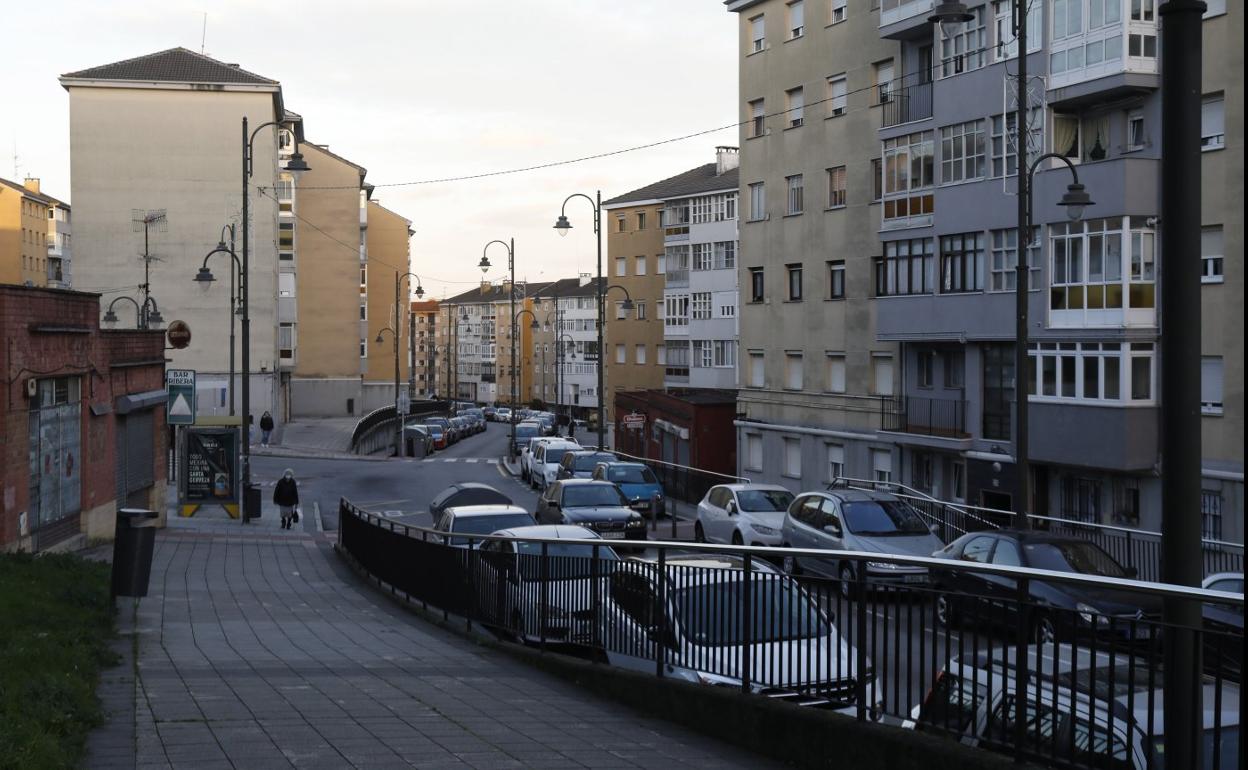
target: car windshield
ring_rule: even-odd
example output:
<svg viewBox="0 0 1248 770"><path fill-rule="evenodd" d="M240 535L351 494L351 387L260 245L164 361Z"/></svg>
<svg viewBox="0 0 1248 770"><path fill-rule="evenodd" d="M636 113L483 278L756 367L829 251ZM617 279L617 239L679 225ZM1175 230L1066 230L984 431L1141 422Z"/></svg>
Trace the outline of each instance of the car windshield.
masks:
<svg viewBox="0 0 1248 770"><path fill-rule="evenodd" d="M598 463L614 459L613 456L606 454L589 454L575 457L573 461L573 471L578 471L585 472L592 471Z"/></svg>
<svg viewBox="0 0 1248 770"><path fill-rule="evenodd" d="M1240 730L1238 725L1223 726L1217 731L1206 729L1203 734L1203 765L1206 770L1234 770L1239 767ZM1165 756L1164 737L1153 738L1154 755L1150 767L1156 770L1162 770L1166 767ZM1214 752L1215 744L1218 748L1218 764L1214 766Z"/></svg>
<svg viewBox="0 0 1248 770"><path fill-rule="evenodd" d="M1024 544L1027 566L1034 568L1118 578L1128 577L1127 571L1107 553L1095 544L1084 541L1068 541L1066 542L1041 542Z"/></svg>
<svg viewBox="0 0 1248 770"><path fill-rule="evenodd" d="M781 512L787 510L795 496L786 490L770 490L748 489L737 491L737 499L741 510L747 512Z"/></svg>
<svg viewBox="0 0 1248 770"><path fill-rule="evenodd" d="M609 506L627 506L628 502L615 485L597 484L577 485L564 486L562 505L566 508Z"/></svg>
<svg viewBox="0 0 1248 770"><path fill-rule="evenodd" d="M929 532L927 525L914 509L905 503L893 500L874 501L876 500L843 502L841 506L846 525L853 534L868 536L879 536L924 534Z"/></svg>
<svg viewBox="0 0 1248 770"><path fill-rule="evenodd" d="M470 535L487 535L499 530L524 526L532 526L536 523L529 513L504 513L506 514L454 517L451 527L451 531L457 534ZM448 542L457 545L465 545L468 541L467 537L451 537Z"/></svg>
<svg viewBox="0 0 1248 770"><path fill-rule="evenodd" d="M517 439L522 439L531 438L537 435L537 431L536 427L530 426L517 426L515 430Z"/></svg>
<svg viewBox="0 0 1248 770"><path fill-rule="evenodd" d="M426 427L433 433L436 435L442 434L443 430L442 426L438 425L427 425Z"/></svg>
<svg viewBox="0 0 1248 770"><path fill-rule="evenodd" d="M655 474L648 467L640 466L609 467L607 476L610 481L621 484L658 484Z"/></svg>
<svg viewBox="0 0 1248 770"><path fill-rule="evenodd" d="M727 576L721 571L716 580L674 591L676 620L683 636L695 645L714 647L738 646L746 639L747 622L744 617L747 584L736 576ZM818 608L793 582L779 575L760 574L753 577L750 601L752 618L748 620L749 640L755 644L790 641L828 636L830 629Z"/></svg>
<svg viewBox="0 0 1248 770"><path fill-rule="evenodd" d="M558 580L588 578L594 576L593 555L594 547L589 545L546 543L548 559L544 571L542 563L542 543L516 542L519 555L519 570L522 577L527 581ZM603 561L615 561L619 558L611 547L604 545L598 547L598 560ZM608 573L609 566L598 564L598 574L605 577Z"/></svg>

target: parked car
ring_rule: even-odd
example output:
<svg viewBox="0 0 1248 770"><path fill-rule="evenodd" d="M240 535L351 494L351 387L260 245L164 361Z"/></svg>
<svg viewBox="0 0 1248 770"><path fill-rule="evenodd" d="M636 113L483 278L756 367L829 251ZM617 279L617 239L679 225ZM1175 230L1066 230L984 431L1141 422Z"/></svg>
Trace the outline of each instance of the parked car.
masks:
<svg viewBox="0 0 1248 770"><path fill-rule="evenodd" d="M664 676L698 683L741 689L746 658L751 690L801 703L826 704L850 714L856 713L859 675L870 677L866 690L869 710L878 717L883 692L868 660L865 672L859 672L856 649L840 635L831 618L796 581L757 559L752 562L752 573L747 582L743 558L735 555L700 554L668 556L662 574L654 562L628 561L616 565L607 579L602 636L610 664L653 674L658 644L664 646Z"/></svg>
<svg viewBox="0 0 1248 770"><path fill-rule="evenodd" d="M571 451L581 450L581 446L576 442L565 439L554 439L539 444L534 447L530 470L530 486L539 489L545 489L557 479L559 469L564 454Z"/></svg>
<svg viewBox="0 0 1248 770"><path fill-rule="evenodd" d="M467 418L459 416L449 418L457 433L461 440L468 437L473 433Z"/></svg>
<svg viewBox="0 0 1248 770"><path fill-rule="evenodd" d="M497 416L496 413L496 408L492 406L483 407L482 411L487 421L491 422L496 421Z"/></svg>
<svg viewBox="0 0 1248 770"><path fill-rule="evenodd" d="M695 541L704 542L776 546L781 545L781 527L785 512L794 497L792 492L779 485L735 483L713 486L698 504L695 525Z"/></svg>
<svg viewBox="0 0 1248 770"><path fill-rule="evenodd" d="M556 421L552 414L543 412L539 412L528 418L541 424L544 435L557 435Z"/></svg>
<svg viewBox="0 0 1248 770"><path fill-rule="evenodd" d="M635 510L646 512L653 516L665 513L666 499L662 485L652 470L646 464L635 462L608 461L598 463L591 475L592 479L609 481L617 485ZM651 511L652 502L657 506Z"/></svg>
<svg viewBox="0 0 1248 770"><path fill-rule="evenodd" d="M927 557L945 545L934 533L927 521L908 503L889 493L853 489L837 488L826 491L803 493L789 506L781 526L783 546L793 548L859 551L885 554ZM838 579L843 591L848 592L864 563L846 560L804 557L785 557L784 564L790 574L806 571ZM866 561L866 576L868 584L925 584L930 581L927 568Z"/></svg>
<svg viewBox="0 0 1248 770"><path fill-rule="evenodd" d="M433 422L427 422L423 425L430 431L433 441L433 445L435 449L444 449L449 445L448 436L446 429L442 424Z"/></svg>
<svg viewBox="0 0 1248 770"><path fill-rule="evenodd" d="M495 417L497 421L506 423L512 421L512 413L510 408L506 407L498 407L495 411Z"/></svg>
<svg viewBox="0 0 1248 770"><path fill-rule="evenodd" d="M1206 602L1202 609L1204 627L1207 632L1204 637L1203 663L1206 671L1240 680L1244 658L1244 605L1221 604ZM1203 580L1202 585L1204 589L1244 594L1244 573L1213 573Z"/></svg>
<svg viewBox="0 0 1248 770"><path fill-rule="evenodd" d="M520 423L515 426L514 439L508 439L512 441L510 454L514 456L522 450L528 443L530 439L540 436L540 426L529 423Z"/></svg>
<svg viewBox="0 0 1248 770"><path fill-rule="evenodd" d="M456 443L458 437L450 420L444 417L430 417L425 419L425 423L435 425L442 427L445 437L446 444L449 445Z"/></svg>
<svg viewBox="0 0 1248 770"><path fill-rule="evenodd" d="M1027 650L1028 676L1025 697L1024 745L1045 764L1130 770L1179 766L1166 753L1163 723L1164 697L1160 675L1147 660L1065 645L1028 645ZM1018 652L1012 645L991 654L970 651L953 658L936 678L930 691L903 727L942 734L965 744L1013 754L1017 697L1015 673ZM1240 714L1239 685L1223 681L1220 694L1213 681L1206 679L1202 686L1204 762L1206 770L1235 770L1239 769ZM1212 755L1215 744L1219 752L1216 766Z"/></svg>
<svg viewBox="0 0 1248 770"><path fill-rule="evenodd" d="M1114 578L1133 578L1136 572L1123 567L1095 543L1078 537L1030 530L990 530L968 533L931 556L947 560L1058 571ZM1050 641L1059 638L1059 628L1074 625L1082 632L1111 630L1118 636L1145 632L1132 621L1161 617L1162 603L1158 597L1126 591L1031 579L1028 583L1031 601L1040 607L1032 612L1032 635L1038 641ZM991 616L1011 625L1017 605L1015 581L995 575L963 569L948 569L933 575L938 588L936 614L941 623L952 624L965 609L976 621L982 621ZM985 601L1004 608L1006 612L970 611L971 606L983 607ZM1070 637L1069 629L1060 636Z"/></svg>
<svg viewBox="0 0 1248 770"><path fill-rule="evenodd" d="M600 540L598 533L581 526L561 525L539 525L505 529L492 533L509 540L491 540L482 545L477 581L478 605L486 622L504 635L527 641L571 642L588 645L593 637L593 587L595 547L591 545L531 542L535 539ZM604 578L619 559L618 554L606 544L597 547L599 579ZM546 597L546 607L542 609L543 592Z"/></svg>
<svg viewBox="0 0 1248 770"><path fill-rule="evenodd" d="M535 486L537 482L532 478L533 458L534 451L539 444L544 444L554 441L566 442L571 440L555 437L538 435L529 439L527 444L521 450L520 459L521 475L523 480L530 483L530 486Z"/></svg>
<svg viewBox="0 0 1248 770"><path fill-rule="evenodd" d="M552 480L537 502L536 519L540 524L572 524L586 526L606 539L646 540L646 522L638 512L629 507L629 503L617 486L609 482L584 479Z"/></svg>
<svg viewBox="0 0 1248 770"><path fill-rule="evenodd" d="M512 505L513 500L494 487L480 482L458 482L447 487L436 495L429 505L429 511L435 523L446 509L454 507L487 505L504 506Z"/></svg>
<svg viewBox="0 0 1248 770"><path fill-rule="evenodd" d="M443 540L447 544L458 547L479 547L483 541L471 540L470 536L488 535L496 531L513 527L532 526L535 522L533 516L522 508L512 505L470 505L445 508L433 527L442 534Z"/></svg>
<svg viewBox="0 0 1248 770"><path fill-rule="evenodd" d="M560 467L557 473L557 478L591 478L595 467L602 462L609 462L618 459L614 453L597 450L577 450L565 453L560 463Z"/></svg>

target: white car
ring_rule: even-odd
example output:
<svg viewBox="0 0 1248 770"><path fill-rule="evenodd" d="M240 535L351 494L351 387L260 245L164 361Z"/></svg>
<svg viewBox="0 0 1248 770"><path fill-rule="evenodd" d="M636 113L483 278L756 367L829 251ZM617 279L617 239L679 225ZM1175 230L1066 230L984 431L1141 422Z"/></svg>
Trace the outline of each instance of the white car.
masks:
<svg viewBox="0 0 1248 770"><path fill-rule="evenodd" d="M517 506L494 504L490 505L469 505L445 508L433 528L441 533L444 542L449 545L462 548L479 548L483 541L477 540L471 536L488 535L498 530L519 527L532 526L536 523L531 513Z"/></svg>
<svg viewBox="0 0 1248 770"><path fill-rule="evenodd" d="M793 493L780 485L735 483L713 486L698 504L695 526L695 539L700 542L762 546L782 546L782 527L787 509L794 498Z"/></svg>
<svg viewBox="0 0 1248 770"><path fill-rule="evenodd" d="M552 438L547 441L536 445L533 449L533 454L530 464L530 474L529 483L531 487L544 490L557 479L561 461L565 452L583 449L578 443L564 438Z"/></svg>
<svg viewBox="0 0 1248 770"><path fill-rule="evenodd" d="M554 441L560 441L572 443L576 443L574 440L565 438L539 435L529 439L526 445L522 448L519 461L521 470L522 479L527 482L532 486L536 485L536 480L532 478L533 452L537 445Z"/></svg>

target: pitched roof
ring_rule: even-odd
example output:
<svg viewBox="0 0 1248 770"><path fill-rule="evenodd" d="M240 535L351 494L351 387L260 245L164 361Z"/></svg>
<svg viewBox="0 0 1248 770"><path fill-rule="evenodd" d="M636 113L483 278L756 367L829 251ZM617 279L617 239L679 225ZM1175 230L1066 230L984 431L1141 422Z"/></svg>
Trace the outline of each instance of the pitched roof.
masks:
<svg viewBox="0 0 1248 770"><path fill-rule="evenodd" d="M591 279L582 286L579 278L566 278L551 282L531 282L517 281L517 285L521 288L521 292L517 294L517 298L526 297L561 297L590 296L596 294L596 279ZM477 287L440 301L444 305L477 304L506 300L507 295L500 283L489 284L488 291L482 292L481 288Z"/></svg>
<svg viewBox="0 0 1248 770"><path fill-rule="evenodd" d="M56 206L68 209L70 205L48 194L31 190L23 184L0 178L0 184L8 187L31 199L39 201L47 205Z"/></svg>
<svg viewBox="0 0 1248 770"><path fill-rule="evenodd" d="M95 80L114 80L162 82L242 84L278 86L278 82L247 71L236 65L223 62L185 48L179 47L112 63L64 74L63 78Z"/></svg>
<svg viewBox="0 0 1248 770"><path fill-rule="evenodd" d="M717 163L709 163L606 201L604 205L646 200L664 200L724 189L737 189L739 182L739 170L735 168L716 175Z"/></svg>

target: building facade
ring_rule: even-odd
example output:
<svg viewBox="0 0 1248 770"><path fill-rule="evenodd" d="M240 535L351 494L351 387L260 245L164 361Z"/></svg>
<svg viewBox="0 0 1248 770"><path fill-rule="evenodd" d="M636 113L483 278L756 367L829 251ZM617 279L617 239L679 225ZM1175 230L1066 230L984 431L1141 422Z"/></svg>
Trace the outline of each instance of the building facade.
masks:
<svg viewBox="0 0 1248 770"><path fill-rule="evenodd" d="M49 288L70 288L72 284L72 226L70 205L55 199L50 199L48 212L47 257L47 279Z"/></svg>
<svg viewBox="0 0 1248 770"><path fill-rule="evenodd" d="M411 271L410 238L412 233L410 220L384 206L370 197L362 203L367 213L366 236L362 241L367 263L366 297L361 300L367 314L367 332L361 340L360 352L362 365L365 412L395 402L395 379L397 375L400 393L406 393L409 385L410 357L408 350L410 327L409 318L410 296L415 287L405 275ZM396 345L398 350L396 375L395 351Z"/></svg>
<svg viewBox="0 0 1248 770"><path fill-rule="evenodd" d="M40 191L40 179L30 177L19 183L0 178L0 283L16 285L64 287L67 283L64 271L65 252L61 246L68 248L68 205ZM64 232L63 238L58 239L58 234Z"/></svg>
<svg viewBox="0 0 1248 770"><path fill-rule="evenodd" d="M409 363L413 388L410 397L414 399L421 398L434 398L436 394L436 334L438 323L440 303L436 300L418 300L411 302L409 320Z"/></svg>

